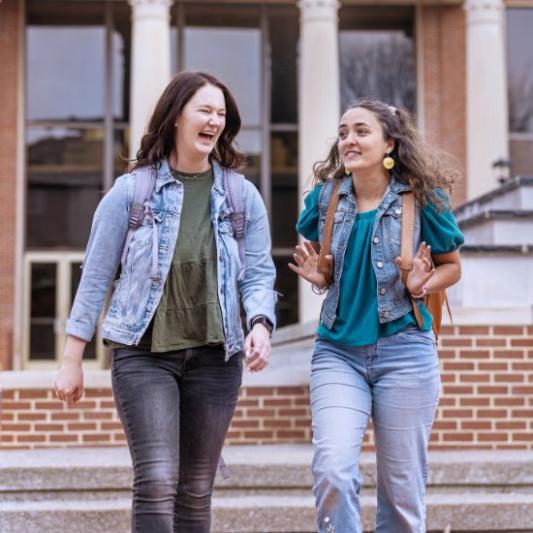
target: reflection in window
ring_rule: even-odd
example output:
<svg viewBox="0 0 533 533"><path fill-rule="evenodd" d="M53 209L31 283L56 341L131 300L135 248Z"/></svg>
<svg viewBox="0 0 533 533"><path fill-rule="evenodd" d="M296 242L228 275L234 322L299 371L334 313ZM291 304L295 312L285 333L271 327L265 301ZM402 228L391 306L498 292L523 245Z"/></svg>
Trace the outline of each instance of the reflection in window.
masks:
<svg viewBox="0 0 533 533"><path fill-rule="evenodd" d="M269 19L269 27L271 55L271 123L297 124L297 97L298 93L297 76L298 11L296 6L284 6L272 10Z"/></svg>
<svg viewBox="0 0 533 533"><path fill-rule="evenodd" d="M411 110L415 109L416 78L414 41L399 31L342 31L340 35L341 79L341 97L342 109L346 108L352 101L362 97L375 98L396 106L406 107Z"/></svg>
<svg viewBox="0 0 533 533"><path fill-rule="evenodd" d="M30 346L29 355L31 360L55 360L55 328L56 306L56 290L57 280L56 267L55 263L34 263L31 267L31 299L30 322Z"/></svg>
<svg viewBox="0 0 533 533"><path fill-rule="evenodd" d="M101 27L64 27L52 26L27 26L27 77L28 119L33 120L97 120L102 118L104 113L104 65L105 29Z"/></svg>
<svg viewBox="0 0 533 533"><path fill-rule="evenodd" d="M28 130L28 201L27 236L28 246L35 248L66 246L82 249L85 245L88 237L92 215L101 196L102 178L103 129L99 128L82 129L78 128L47 128L33 127Z"/></svg>
<svg viewBox="0 0 533 533"><path fill-rule="evenodd" d="M531 32L533 28L533 9L509 9L507 18L508 26L508 44L509 108L510 132L533 132L533 50L531 38Z"/></svg>
<svg viewBox="0 0 533 533"><path fill-rule="evenodd" d="M185 31L185 70L204 70L218 77L232 92L238 104L243 124L250 125L259 125L261 109L260 100L261 69L260 52L261 37L259 29L251 28L187 27Z"/></svg>
<svg viewBox="0 0 533 533"><path fill-rule="evenodd" d="M277 132L272 134L271 141L272 210L275 215L272 219L272 236L274 248L292 248L297 241L297 235L295 229L295 222L297 218L298 206L298 138L297 131L291 132Z"/></svg>
<svg viewBox="0 0 533 533"><path fill-rule="evenodd" d="M533 49L531 45L531 31L533 27L533 8L514 8L507 10L508 60L509 119L510 143L510 156L513 175L533 175Z"/></svg>

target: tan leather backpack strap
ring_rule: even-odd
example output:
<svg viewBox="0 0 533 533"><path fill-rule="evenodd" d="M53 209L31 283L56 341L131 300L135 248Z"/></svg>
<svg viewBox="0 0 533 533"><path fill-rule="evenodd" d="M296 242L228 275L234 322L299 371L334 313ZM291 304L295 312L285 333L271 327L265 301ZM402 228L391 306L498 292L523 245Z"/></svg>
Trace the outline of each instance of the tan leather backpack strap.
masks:
<svg viewBox="0 0 533 533"><path fill-rule="evenodd" d="M407 278L409 273L413 267L413 253L414 231L415 201L414 196L412 192L406 192L402 194L402 209L401 232L400 267L402 284L406 285ZM419 327L423 326L424 321L416 300L410 295L410 297L416 321Z"/></svg>
<svg viewBox="0 0 533 533"><path fill-rule="evenodd" d="M326 278L328 284L331 284L333 280L333 273L331 270L331 263L326 260L326 256L330 255L330 251L332 236L335 213L339 202L339 195L337 194L341 179L336 179L328 206L326 214L323 237L323 241L320 248L318 269Z"/></svg>

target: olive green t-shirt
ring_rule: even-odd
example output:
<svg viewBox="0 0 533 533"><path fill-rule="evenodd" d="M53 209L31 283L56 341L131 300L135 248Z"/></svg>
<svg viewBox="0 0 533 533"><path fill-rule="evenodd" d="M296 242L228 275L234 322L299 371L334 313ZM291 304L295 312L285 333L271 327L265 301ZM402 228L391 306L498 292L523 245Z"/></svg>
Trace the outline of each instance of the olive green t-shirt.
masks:
<svg viewBox="0 0 533 533"><path fill-rule="evenodd" d="M172 171L173 176L183 184L184 192L179 231L171 266L165 284L162 296L152 320L138 346L150 349L154 352L162 352L178 350L211 344L219 344L225 341L221 308L218 296L216 243L211 218L210 202L213 179L213 173L211 169L201 174L189 174ZM121 347L113 343L108 343L114 348Z"/></svg>

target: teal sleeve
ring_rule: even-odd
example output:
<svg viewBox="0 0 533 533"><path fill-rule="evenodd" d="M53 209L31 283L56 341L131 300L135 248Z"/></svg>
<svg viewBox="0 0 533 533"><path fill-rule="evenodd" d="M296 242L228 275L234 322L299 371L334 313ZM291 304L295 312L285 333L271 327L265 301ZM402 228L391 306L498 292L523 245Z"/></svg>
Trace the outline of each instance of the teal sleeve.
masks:
<svg viewBox="0 0 533 533"><path fill-rule="evenodd" d="M421 209L421 239L431 246L432 254L440 254L449 253L458 249L464 242L464 238L463 234L459 228L455 217L449 205L448 199L443 191L436 191L443 201L444 205L437 207L434 203L430 202Z"/></svg>
<svg viewBox="0 0 533 533"><path fill-rule="evenodd" d="M306 239L310 241L319 242L319 208L318 201L321 189L322 189L322 184L318 184L305 198L304 203L304 208L298 219L296 226L296 231Z"/></svg>

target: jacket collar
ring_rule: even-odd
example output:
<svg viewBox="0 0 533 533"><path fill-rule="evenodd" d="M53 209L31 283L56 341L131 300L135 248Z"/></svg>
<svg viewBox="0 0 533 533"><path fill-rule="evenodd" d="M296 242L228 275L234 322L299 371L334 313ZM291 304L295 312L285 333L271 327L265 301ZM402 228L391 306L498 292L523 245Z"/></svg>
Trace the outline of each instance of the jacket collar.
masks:
<svg viewBox="0 0 533 533"><path fill-rule="evenodd" d="M408 184L399 181L393 173L390 178L389 186L385 195L385 199L389 193L396 195L398 195L404 192L411 191L412 187ZM342 178L342 181L337 192L340 195L348 195L349 193L353 193L353 187L351 175L347 175Z"/></svg>
<svg viewBox="0 0 533 533"><path fill-rule="evenodd" d="M157 170L157 177L155 187L156 192L160 192L163 186L164 186L175 181L175 180L170 171L170 167L166 158L161 161L161 166Z"/></svg>

